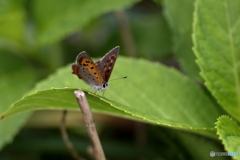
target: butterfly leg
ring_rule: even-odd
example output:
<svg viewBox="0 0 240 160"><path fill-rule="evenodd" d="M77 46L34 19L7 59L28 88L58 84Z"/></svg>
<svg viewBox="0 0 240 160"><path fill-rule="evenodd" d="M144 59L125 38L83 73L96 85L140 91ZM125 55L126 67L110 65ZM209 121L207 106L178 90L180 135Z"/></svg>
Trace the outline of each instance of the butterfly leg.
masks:
<svg viewBox="0 0 240 160"><path fill-rule="evenodd" d="M105 89L102 93L103 98L104 97Z"/></svg>
<svg viewBox="0 0 240 160"><path fill-rule="evenodd" d="M90 92L93 91L93 87L91 87L86 90Z"/></svg>
<svg viewBox="0 0 240 160"><path fill-rule="evenodd" d="M95 90L94 94L97 94L97 90Z"/></svg>

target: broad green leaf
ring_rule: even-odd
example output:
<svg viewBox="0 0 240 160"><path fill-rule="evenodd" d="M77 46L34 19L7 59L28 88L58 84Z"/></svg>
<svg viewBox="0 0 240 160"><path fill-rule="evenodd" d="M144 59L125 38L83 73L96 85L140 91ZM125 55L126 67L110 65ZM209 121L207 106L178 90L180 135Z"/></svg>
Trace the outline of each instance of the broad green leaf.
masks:
<svg viewBox="0 0 240 160"><path fill-rule="evenodd" d="M165 0L163 1L165 12L166 18L168 21L170 25L172 31L173 37L173 47L174 53L177 58L179 62L181 67L185 73L195 80L199 81L203 81L199 74L200 71L195 61L197 59L196 58L192 50L193 45L192 38L192 28L193 18L194 0Z"/></svg>
<svg viewBox="0 0 240 160"><path fill-rule="evenodd" d="M33 84L36 79L35 74L26 61L23 59L4 52L0 50L0 96L0 115L4 111L11 106L11 104L22 97L30 88ZM7 119L2 120L4 121L0 121L0 149L6 144L10 142L14 137L19 130L20 128L25 122L29 116L29 113L23 113L25 114L20 114L16 116L10 117Z"/></svg>
<svg viewBox="0 0 240 160"><path fill-rule="evenodd" d="M240 64L239 66L240 58L240 30L238 29L240 26L240 1L236 0L219 0L216 4L216 1L212 0L198 0L196 4L196 10L194 28L194 33L193 37L194 41L194 50L196 55L198 59L197 61L201 69L201 73L206 82L206 85L224 109L231 115L240 121Z"/></svg>
<svg viewBox="0 0 240 160"><path fill-rule="evenodd" d="M129 115L136 119L137 118L147 122L172 126L190 128L210 129L214 127L214 123L220 115L220 113L212 102L196 84L191 81L188 77L184 76L172 68L168 68L158 63L135 59L119 57L115 66L111 79L118 78L124 76L128 76L127 79L109 82L109 88L105 93L105 98L101 97L96 98L92 97L89 99L94 99L95 104L92 103L92 108L98 107L99 112L106 112L106 108L109 110L110 114L117 114L122 117L129 117ZM79 108L73 94L71 94L72 90L67 88L60 91L63 92L67 92L69 98L64 98L64 96L59 97L55 94L53 94L53 89L50 95L51 88L62 88L66 87L75 88L79 87L88 89L90 87L86 85L75 75L71 74L71 66L66 66L40 83L35 90L47 90L42 92L42 96L38 96L41 92L34 94L28 96L32 98L26 97L14 105L8 112L15 110L26 110L32 105L36 106L35 109L42 109L42 106L47 105L47 109L56 108L66 109L70 106L73 108ZM32 100L30 104L24 100L36 98L36 101ZM108 103L101 104L100 99ZM41 105L42 101L44 101L45 105ZM118 110L117 113L112 110ZM43 100L39 99L43 96ZM56 99L56 102L51 101Z"/></svg>
<svg viewBox="0 0 240 160"><path fill-rule="evenodd" d="M53 43L60 40L67 35L80 28L81 29L86 25L92 20L103 14L111 11L123 9L132 5L139 0L120 0L122 1L102 0L98 1L92 0L86 0L88 1L80 0L67 0L69 1L61 0L41 0L39 1L33 1L33 15L36 22L37 28L37 39L40 44L44 44Z"/></svg>
<svg viewBox="0 0 240 160"><path fill-rule="evenodd" d="M235 159L240 160L240 127L237 123L236 121L231 118L227 116L221 116L216 123L217 133L218 134L220 138L223 142L225 148L228 153L234 152L238 154L237 156L232 156L234 160Z"/></svg>
<svg viewBox="0 0 240 160"><path fill-rule="evenodd" d="M5 113L3 118L12 114L18 113L23 111L37 109L72 109L79 110L79 105L78 107L76 99L73 92L77 90L77 88L73 89L67 88L69 89L53 89L40 91L30 95L31 96L26 96L21 100L14 104L14 105L15 106ZM131 118L130 116L115 108L109 107L109 103L110 104L114 103L115 106L121 105L116 102L113 102L109 100L104 99L104 102L100 97L96 96L92 96L90 93L89 95L86 91L86 95L92 110L101 113L116 115L121 116L125 116L125 115Z"/></svg>

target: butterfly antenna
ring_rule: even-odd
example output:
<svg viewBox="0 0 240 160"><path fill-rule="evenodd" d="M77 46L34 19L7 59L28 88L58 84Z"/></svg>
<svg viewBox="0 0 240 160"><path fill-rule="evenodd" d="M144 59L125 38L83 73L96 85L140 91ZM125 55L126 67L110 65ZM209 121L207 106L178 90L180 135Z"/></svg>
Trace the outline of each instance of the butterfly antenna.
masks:
<svg viewBox="0 0 240 160"><path fill-rule="evenodd" d="M120 79L124 79L128 77L126 76L124 77L118 78L110 80L109 82L112 81Z"/></svg>

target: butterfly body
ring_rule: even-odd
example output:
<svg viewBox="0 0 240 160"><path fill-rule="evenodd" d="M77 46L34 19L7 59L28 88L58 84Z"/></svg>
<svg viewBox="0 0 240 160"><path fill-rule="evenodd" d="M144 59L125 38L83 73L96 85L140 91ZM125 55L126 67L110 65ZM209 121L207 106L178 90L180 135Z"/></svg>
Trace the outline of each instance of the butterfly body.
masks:
<svg viewBox="0 0 240 160"><path fill-rule="evenodd" d="M110 77L112 71L118 55L119 50L118 46L111 50L102 58L93 63L93 61L89 55L84 51L78 54L77 58L76 59L76 63L72 64L72 68L73 72L71 73L75 74L87 84L93 87L95 90L100 91L104 91L107 89L108 85L108 81Z"/></svg>

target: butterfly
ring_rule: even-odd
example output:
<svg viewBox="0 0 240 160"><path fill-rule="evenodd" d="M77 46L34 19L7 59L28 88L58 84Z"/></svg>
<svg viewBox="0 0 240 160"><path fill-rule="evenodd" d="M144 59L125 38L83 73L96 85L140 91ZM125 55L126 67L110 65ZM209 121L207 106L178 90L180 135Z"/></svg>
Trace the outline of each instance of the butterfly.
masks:
<svg viewBox="0 0 240 160"><path fill-rule="evenodd" d="M106 90L108 86L108 82L115 64L119 51L119 45L111 50L103 57L95 62L93 62L93 61L86 51L80 52L76 58L76 63L72 64L72 73L77 75L79 79L82 79L86 84L90 85L94 89L98 91L104 91Z"/></svg>

